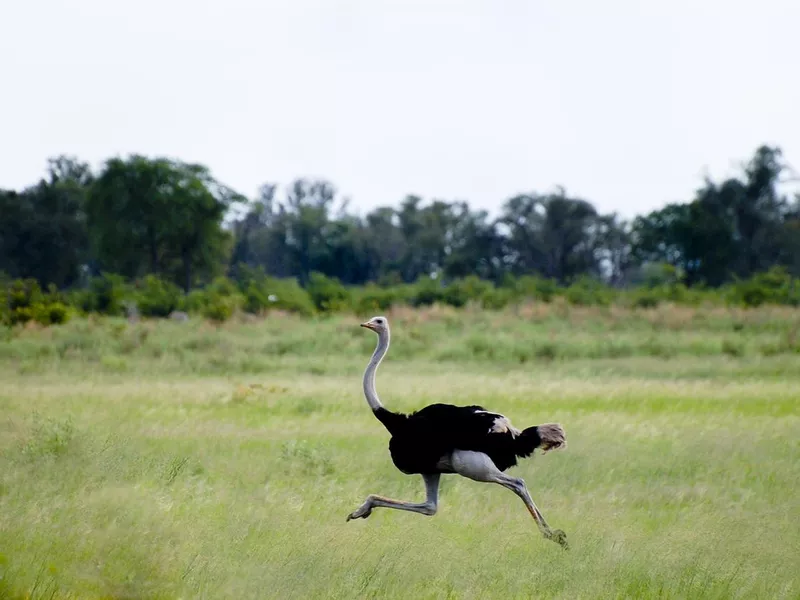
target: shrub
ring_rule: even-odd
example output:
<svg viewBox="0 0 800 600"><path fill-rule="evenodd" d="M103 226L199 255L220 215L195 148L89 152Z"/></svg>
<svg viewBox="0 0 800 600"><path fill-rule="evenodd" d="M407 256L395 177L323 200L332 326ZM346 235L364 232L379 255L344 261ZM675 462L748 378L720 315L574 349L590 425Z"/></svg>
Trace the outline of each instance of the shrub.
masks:
<svg viewBox="0 0 800 600"><path fill-rule="evenodd" d="M253 314L258 314L267 311L270 303L270 295L267 291L264 285L254 281L250 281L243 290L244 302L243 308L247 312Z"/></svg>
<svg viewBox="0 0 800 600"><path fill-rule="evenodd" d="M218 322L223 322L229 319L238 310L245 304L245 299L234 282L224 277L218 277L202 291L196 293L192 291L191 300L187 298L185 304L191 304L193 310L198 311L207 319Z"/></svg>
<svg viewBox="0 0 800 600"><path fill-rule="evenodd" d="M493 290L493 285L489 282L481 279L474 275L471 275L463 279L455 280L445 287L442 294L442 299L448 304L455 307L462 307L471 301L481 301L484 295Z"/></svg>
<svg viewBox="0 0 800 600"><path fill-rule="evenodd" d="M0 317L3 323L8 325L23 324L34 321L46 326L53 324L62 324L68 321L70 316L68 308L62 301L61 295L54 286L50 286L48 294L43 293L36 279L19 279L12 282L4 293L4 303L5 309Z"/></svg>
<svg viewBox="0 0 800 600"><path fill-rule="evenodd" d="M63 324L68 321L70 316L68 307L60 302L56 301L51 303L44 302L36 304L31 307L31 314L33 319L39 323L45 325L54 325Z"/></svg>
<svg viewBox="0 0 800 600"><path fill-rule="evenodd" d="M226 277L217 277L203 290L207 293L213 295L232 297L240 296L240 292L238 286L232 281Z"/></svg>
<svg viewBox="0 0 800 600"><path fill-rule="evenodd" d="M642 308L644 309L657 307L660 303L661 299L658 294L650 290L643 290L635 294L632 304L635 308Z"/></svg>
<svg viewBox="0 0 800 600"><path fill-rule="evenodd" d="M783 304L797 306L800 302L800 292L796 280L791 277L784 267L776 266L765 272L756 274L749 279L736 281L729 290L728 295L733 302L747 307L756 307L766 303L773 304Z"/></svg>
<svg viewBox="0 0 800 600"><path fill-rule="evenodd" d="M514 280L506 280L503 287L508 287L510 282L516 294L523 297L537 300L548 303L559 293L560 289L557 282L552 279L526 275Z"/></svg>
<svg viewBox="0 0 800 600"><path fill-rule="evenodd" d="M513 290L505 288L491 288L482 296L481 301L483 308L490 310L499 310L505 307L512 302L515 296Z"/></svg>
<svg viewBox="0 0 800 600"><path fill-rule="evenodd" d="M114 316L122 314L124 309L123 302L128 291L124 278L120 275L109 273L103 273L101 276L92 278L89 283L89 305L85 310Z"/></svg>
<svg viewBox="0 0 800 600"><path fill-rule="evenodd" d="M314 305L310 296L299 284L295 278L275 279L270 278L267 283L267 288L270 292L268 298L270 308L289 311L309 316L315 313Z"/></svg>
<svg viewBox="0 0 800 600"><path fill-rule="evenodd" d="M154 317L166 317L180 306L182 298L182 292L174 283L161 279L154 275L147 275L140 281L136 283L136 299L139 310L143 316Z"/></svg>
<svg viewBox="0 0 800 600"><path fill-rule="evenodd" d="M683 272L673 265L668 263L647 263L641 266L640 273L641 283L648 288L662 288L675 285L681 283L684 278Z"/></svg>
<svg viewBox="0 0 800 600"><path fill-rule="evenodd" d="M444 291L442 285L438 280L423 276L418 279L414 284L409 298L410 304L415 307L428 306L444 301Z"/></svg>
<svg viewBox="0 0 800 600"><path fill-rule="evenodd" d="M382 288L395 288L404 286L404 281L400 272L396 269L392 269L380 275L377 282L377 285Z"/></svg>
<svg viewBox="0 0 800 600"><path fill-rule="evenodd" d="M206 318L212 321L219 322L227 321L234 313L239 306L236 296L216 295L209 295L206 302L201 310L201 314Z"/></svg>
<svg viewBox="0 0 800 600"><path fill-rule="evenodd" d="M311 316L315 311L314 305L307 291L300 287L296 279L292 278L281 279L266 276L263 271L250 268L245 265L241 265L239 287L243 295L243 307L246 312L253 314L258 314L274 309L298 313L302 315Z"/></svg>
<svg viewBox="0 0 800 600"><path fill-rule="evenodd" d="M393 306L402 303L406 296L403 291L403 286L384 287L380 287L374 284L368 284L364 287L353 294L353 304L355 312L359 314L370 315L381 312L385 312Z"/></svg>
<svg viewBox="0 0 800 600"><path fill-rule="evenodd" d="M599 305L604 306L609 304L613 298L615 292L602 283L590 277L581 276L575 280L570 286L566 288L564 295L568 302L575 305L582 305L586 306L595 305Z"/></svg>
<svg viewBox="0 0 800 600"><path fill-rule="evenodd" d="M663 299L680 304L693 303L695 300L700 298L702 290L697 289L693 295L683 283L674 283L659 287L656 291L660 296Z"/></svg>
<svg viewBox="0 0 800 600"><path fill-rule="evenodd" d="M35 304L40 303L45 300L39 284L35 279L30 278L28 279L18 279L12 282L8 294L9 309L12 313L18 309L23 308L28 308Z"/></svg>
<svg viewBox="0 0 800 600"><path fill-rule="evenodd" d="M125 298L130 295L130 289L122 276L111 273L103 273L99 276L90 278L86 289L77 289L66 294L66 302L82 313L97 313L115 316L123 314Z"/></svg>
<svg viewBox="0 0 800 600"><path fill-rule="evenodd" d="M34 314L33 307L18 307L10 312L9 321L11 325L28 323L29 321L33 320Z"/></svg>
<svg viewBox="0 0 800 600"><path fill-rule="evenodd" d="M217 277L203 289L194 290L181 299L179 307L188 312L200 314L207 319L218 322L223 322L229 319L234 313L245 305L245 297L234 282L225 277Z"/></svg>
<svg viewBox="0 0 800 600"><path fill-rule="evenodd" d="M312 301L317 309L324 312L332 312L344 309L349 307L350 295L347 289L341 284L339 280L325 275L318 272L311 272L306 289Z"/></svg>
<svg viewBox="0 0 800 600"><path fill-rule="evenodd" d="M458 281L456 281L447 286L443 287L441 294L441 299L447 304L456 308L460 308L466 305L470 298L465 288L460 285Z"/></svg>
<svg viewBox="0 0 800 600"><path fill-rule="evenodd" d="M203 309L207 302L208 298L206 291L202 289L195 289L183 297L181 304L181 308L185 311L191 313L202 313Z"/></svg>

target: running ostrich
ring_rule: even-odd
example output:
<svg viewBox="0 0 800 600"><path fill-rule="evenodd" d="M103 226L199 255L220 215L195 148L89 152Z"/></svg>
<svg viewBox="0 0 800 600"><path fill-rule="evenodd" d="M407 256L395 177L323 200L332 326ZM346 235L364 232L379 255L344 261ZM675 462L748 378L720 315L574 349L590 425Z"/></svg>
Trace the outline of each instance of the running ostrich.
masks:
<svg viewBox="0 0 800 600"><path fill-rule="evenodd" d="M504 415L488 411L480 406L458 406L436 403L408 415L387 410L379 400L375 387L375 374L390 345L390 329L387 317L377 316L360 325L377 333L378 343L364 374L363 387L367 402L375 415L391 435L389 449L393 463L404 474L421 474L425 484L427 497L424 503L406 502L370 494L361 506L347 516L347 520L369 517L373 509L382 507L409 511L431 516L437 511L440 474L457 474L479 482L496 483L510 490L522 499L544 537L568 548L566 536L562 530L552 530L534 503L522 479L507 475L503 472L517 464L517 458L530 457L537 448L545 452L566 447L565 433L559 424L545 424L517 430Z"/></svg>

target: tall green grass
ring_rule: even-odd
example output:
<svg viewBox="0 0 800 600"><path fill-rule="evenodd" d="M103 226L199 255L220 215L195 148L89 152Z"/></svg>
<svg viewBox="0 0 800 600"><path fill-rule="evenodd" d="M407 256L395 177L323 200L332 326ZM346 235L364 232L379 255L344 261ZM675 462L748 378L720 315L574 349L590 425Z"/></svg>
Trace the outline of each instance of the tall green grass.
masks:
<svg viewBox="0 0 800 600"><path fill-rule="evenodd" d="M524 461L513 473L524 478L550 525L566 530L572 547L568 553L541 537L521 502L506 489L445 476L438 515L431 517L377 509L367 521L344 522L370 492L414 501L424 495L421 479L400 474L389 461L386 432L367 410L359 379L376 339L358 326L360 318L341 316L307 319L280 313L264 320L235 318L221 325L199 319L130 323L120 318L76 319L63 326L13 328L0 345L0 598L796 598L800 596L797 482L800 478L800 357L795 340L800 314L788 308L737 309L662 307L647 310L577 307L555 302L493 312L439 308L391 310L393 345L378 375L378 390L388 408L410 411L431 402L478 403L508 415L518 426L558 420L567 429L568 449Z"/></svg>
<svg viewBox="0 0 800 600"><path fill-rule="evenodd" d="M668 361L679 358L696 358L692 366L702 372L705 361L738 358L758 361L768 358L789 358L800 353L800 312L790 308L773 307L756 310L665 306L653 309L577 307L558 303L525 305L503 311L460 310L444 307L414 310L402 308L389 311L398 333L393 342L391 359L431 364L470 363L482 369L551 368L553 363L626 359ZM244 315L223 325L196 318L187 323L159 319L130 323L123 318L99 317L77 320L59 327L42 328L35 325L5 330L0 355L6 369L30 374L56 372L200 374L265 373L292 369L313 374L354 373L362 368L357 360L373 349L374 341L356 325L371 314L357 316L337 315L309 319L282 313L263 320Z"/></svg>

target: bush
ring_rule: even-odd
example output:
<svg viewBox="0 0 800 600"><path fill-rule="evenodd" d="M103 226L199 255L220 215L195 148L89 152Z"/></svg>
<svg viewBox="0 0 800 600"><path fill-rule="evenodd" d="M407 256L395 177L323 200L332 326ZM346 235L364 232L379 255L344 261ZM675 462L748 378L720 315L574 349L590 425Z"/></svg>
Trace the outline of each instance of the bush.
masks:
<svg viewBox="0 0 800 600"><path fill-rule="evenodd" d="M758 307L765 303L774 304L782 304L796 306L800 303L800 289L798 289L798 282L782 267L773 267L769 271L757 274L747 280L736 281L729 290L728 295L733 302L747 307Z"/></svg>
<svg viewBox="0 0 800 600"><path fill-rule="evenodd" d="M533 276L516 277L506 273L497 287L491 282L473 275L443 283L440 279L422 276L415 283L381 286L372 283L347 289L339 280L314 272L304 290L295 279L280 279L267 276L262 271L242 266L238 269L240 279L235 282L225 277L216 278L208 285L185 296L177 286L154 275L148 275L131 286L119 275L106 273L90 279L86 288L68 292L60 292L52 285L44 292L35 279L4 280L0 272L0 323L7 325L22 324L33 321L46 325L65 323L75 311L116 315L123 313L126 301L135 300L142 316L166 317L176 310L185 310L215 321L224 321L241 309L253 314L263 314L273 310L283 310L309 316L317 312L354 311L360 315L372 315L387 311L400 303L419 308L439 303L461 308L473 302L488 310L499 310L524 298L547 302L560 295L573 305L607 305L613 302L637 308L653 308L664 302L695 306L705 303L716 305L726 303L753 308L765 304L800 305L800 284L783 267L776 267L745 280L738 280L721 288L707 288L701 285L685 286L678 272L660 265L650 265L649 276L638 285L624 290L616 290L591 277L579 277L567 287L559 286L554 280Z"/></svg>
<svg viewBox="0 0 800 600"><path fill-rule="evenodd" d="M347 289L340 283L338 279L332 278L318 272L311 272L306 289L312 301L317 309L324 312L331 312L338 311L348 308L350 301L350 295Z"/></svg>
<svg viewBox="0 0 800 600"><path fill-rule="evenodd" d="M219 322L227 321L239 307L238 299L234 296L216 295L210 295L201 310L201 314L206 318L212 321Z"/></svg>
<svg viewBox="0 0 800 600"><path fill-rule="evenodd" d="M13 325L20 324L25 324L33 320L34 314L33 307L18 307L10 312L9 319L9 324Z"/></svg>
<svg viewBox="0 0 800 600"><path fill-rule="evenodd" d="M646 309L651 308L655 308L660 304L661 300L658 294L648 290L638 292L634 297L632 305L636 308L641 308Z"/></svg>
<svg viewBox="0 0 800 600"><path fill-rule="evenodd" d="M161 279L154 275L148 275L135 284L136 292L135 296L138 309L143 316L150 317L166 317L180 306L182 298L182 292L174 283Z"/></svg>
<svg viewBox="0 0 800 600"><path fill-rule="evenodd" d="M455 279L445 285L437 279L422 277L412 285L396 285L389 287L380 287L374 284L370 284L353 292L353 305L357 313L362 314L381 312L400 304L407 304L415 307L426 306L441 303L456 307L462 307L472 301L485 305L505 305L510 294L495 295L495 289L492 283L473 275L462 279Z"/></svg>
<svg viewBox="0 0 800 600"><path fill-rule="evenodd" d="M192 292L185 302L188 308L191 304L191 310L199 312L207 319L218 322L223 322L231 318L236 311L241 309L245 302L244 297L235 283L224 277L218 277L202 291Z"/></svg>
<svg viewBox="0 0 800 600"><path fill-rule="evenodd" d="M45 302L36 304L31 307L32 318L39 323L45 325L57 325L66 323L70 317L69 309L65 304L57 301L48 303Z"/></svg>
<svg viewBox="0 0 800 600"><path fill-rule="evenodd" d="M243 307L246 312L252 314L259 314L267 311L270 303L270 295L267 291L264 285L254 281L250 281L243 290L244 302Z"/></svg>
<svg viewBox="0 0 800 600"><path fill-rule="evenodd" d="M130 293L123 276L111 273L103 273L99 276L93 277L89 280L87 289L75 291L72 295L71 303L80 310L86 313L97 313L115 316L123 314L125 297Z"/></svg>
<svg viewBox="0 0 800 600"><path fill-rule="evenodd" d="M38 282L34 279L19 279L12 282L7 288L3 295L5 308L0 316L3 323L7 325L24 324L33 320L45 326L66 323L70 317L69 309L62 301L61 296L55 286L50 286L49 293L43 293Z"/></svg>
<svg viewBox="0 0 800 600"><path fill-rule="evenodd" d="M614 296L614 291L607 286L592 278L583 276L578 278L565 290L564 295L568 302L574 305L581 305L586 306L597 305L604 306L610 304Z"/></svg>
<svg viewBox="0 0 800 600"><path fill-rule="evenodd" d="M414 284L409 299L410 304L415 307L428 306L444 301L444 291L442 285L438 280L422 276Z"/></svg>
<svg viewBox="0 0 800 600"><path fill-rule="evenodd" d="M30 278L28 279L18 279L13 281L10 286L8 294L8 304L9 308L12 313L21 308L28 308L35 304L43 302L44 297L39 284L35 279Z"/></svg>
<svg viewBox="0 0 800 600"><path fill-rule="evenodd" d="M226 277L216 277L209 285L205 287L204 291L209 294L217 296L234 297L241 297L240 291L236 283Z"/></svg>
<svg viewBox="0 0 800 600"><path fill-rule="evenodd" d="M663 288L679 284L684 280L684 274L676 267L668 263L645 263L640 270L640 278L643 285L648 288Z"/></svg>
<svg viewBox="0 0 800 600"><path fill-rule="evenodd" d="M559 293L560 289L558 283L552 279L525 275L515 280L511 278L504 281L503 287L511 287L515 292L519 296L536 300L548 303Z"/></svg>
<svg viewBox="0 0 800 600"><path fill-rule="evenodd" d="M239 287L243 296L243 307L246 312L253 314L261 314L273 309L297 313L308 317L316 311L307 291L300 287L296 279L292 278L281 279L266 276L261 269L254 269L241 264Z"/></svg>
<svg viewBox="0 0 800 600"><path fill-rule="evenodd" d="M462 307L471 301L476 301L480 302L486 294L493 290L493 285L489 282L481 279L476 276L472 275L463 279L455 280L445 287L443 291L443 300L448 304L455 307Z"/></svg>
<svg viewBox="0 0 800 600"><path fill-rule="evenodd" d="M372 315L389 310L392 306L403 303L407 297L403 286L384 287L380 287L374 284L367 284L366 286L354 293L353 305L356 313L366 315Z"/></svg>
<svg viewBox="0 0 800 600"><path fill-rule="evenodd" d="M500 310L506 307L514 300L515 296L513 290L505 288L493 288L489 290L482 296L481 301L482 307L488 310Z"/></svg>
<svg viewBox="0 0 800 600"><path fill-rule="evenodd" d="M300 286L296 279L292 278L278 279L268 278L265 285L269 293L268 296L269 308L293 312L307 316L314 314L314 305L310 296L307 291Z"/></svg>
<svg viewBox="0 0 800 600"><path fill-rule="evenodd" d="M205 290L200 289L193 290L183 298L180 305L181 309L189 313L201 314L208 300L208 296Z"/></svg>
<svg viewBox="0 0 800 600"><path fill-rule="evenodd" d="M10 325L10 315L8 294L7 291L7 287L3 286L4 287L0 287L0 325Z"/></svg>

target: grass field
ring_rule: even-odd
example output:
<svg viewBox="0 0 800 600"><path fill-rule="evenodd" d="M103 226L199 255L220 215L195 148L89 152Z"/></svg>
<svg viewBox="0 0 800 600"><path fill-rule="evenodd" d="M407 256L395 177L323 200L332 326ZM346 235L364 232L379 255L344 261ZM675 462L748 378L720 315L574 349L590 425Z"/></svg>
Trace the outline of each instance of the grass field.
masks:
<svg viewBox="0 0 800 600"><path fill-rule="evenodd" d="M504 488L445 476L436 517L376 509L368 520L344 521L370 492L418 502L425 493L420 477L400 475L389 461L386 432L370 413L361 392L361 374L375 343L375 334L357 327L359 319L339 316L317 321L285 316L213 326L205 323L77 321L62 327L10 332L0 343L0 597L29 598L800 598L800 317L800 311L767 308L751 311L665 307L647 311L531 306L501 313L444 310L394 311L392 349L377 375L378 392L389 409L411 410L432 402L477 403L507 414L518 427L558 420L567 432L569 448L524 461L515 470L552 526L566 530L572 548L567 552L542 538L520 500Z"/></svg>

